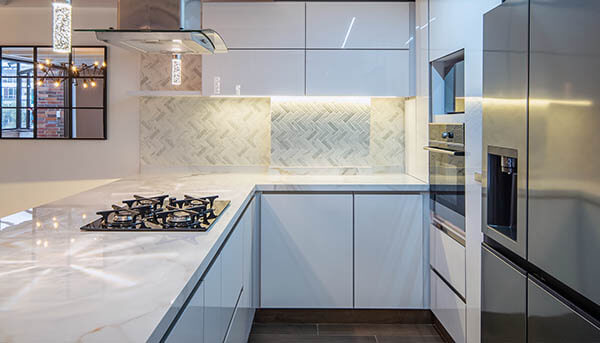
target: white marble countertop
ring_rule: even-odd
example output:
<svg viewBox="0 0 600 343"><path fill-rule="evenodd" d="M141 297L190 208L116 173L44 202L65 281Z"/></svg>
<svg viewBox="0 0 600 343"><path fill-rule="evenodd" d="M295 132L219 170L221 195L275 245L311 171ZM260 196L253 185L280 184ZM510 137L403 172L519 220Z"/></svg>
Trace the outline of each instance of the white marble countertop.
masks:
<svg viewBox="0 0 600 343"><path fill-rule="evenodd" d="M0 342L130 342L158 341L182 304L200 278L239 216L256 191L420 192L429 190L427 184L406 175L320 176L289 176L254 174L222 174L218 175L171 175L149 176L122 180L58 201L0 219L0 337ZM95 212L137 194L144 196L158 195L162 193L172 196L219 194L221 198L231 200L231 205L209 231L204 233L102 232L82 232L79 228L96 218Z"/></svg>

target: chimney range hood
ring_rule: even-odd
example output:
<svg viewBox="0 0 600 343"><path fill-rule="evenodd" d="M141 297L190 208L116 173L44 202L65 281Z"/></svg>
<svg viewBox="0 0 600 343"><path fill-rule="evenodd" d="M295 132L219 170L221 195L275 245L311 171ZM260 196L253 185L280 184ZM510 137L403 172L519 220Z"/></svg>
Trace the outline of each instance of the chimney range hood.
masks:
<svg viewBox="0 0 600 343"><path fill-rule="evenodd" d="M98 29L79 29L74 31L83 32L95 32L98 39L112 45L143 53L154 54L203 54L224 53L228 51L224 41L218 33L210 29L201 29L201 0L118 0L118 28Z"/></svg>

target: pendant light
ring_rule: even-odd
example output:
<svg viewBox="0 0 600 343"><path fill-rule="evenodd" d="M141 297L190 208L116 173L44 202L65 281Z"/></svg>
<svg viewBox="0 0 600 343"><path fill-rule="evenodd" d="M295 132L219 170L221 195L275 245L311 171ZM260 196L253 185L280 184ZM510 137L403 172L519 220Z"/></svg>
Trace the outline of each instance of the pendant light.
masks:
<svg viewBox="0 0 600 343"><path fill-rule="evenodd" d="M171 72L171 80L172 85L178 86L181 85L182 81L182 65L181 54L174 54L172 59Z"/></svg>
<svg viewBox="0 0 600 343"><path fill-rule="evenodd" d="M70 0L54 0L52 4L53 11L52 22L53 29L52 33L53 41L53 51L60 53L67 53L71 52L72 19L72 6Z"/></svg>

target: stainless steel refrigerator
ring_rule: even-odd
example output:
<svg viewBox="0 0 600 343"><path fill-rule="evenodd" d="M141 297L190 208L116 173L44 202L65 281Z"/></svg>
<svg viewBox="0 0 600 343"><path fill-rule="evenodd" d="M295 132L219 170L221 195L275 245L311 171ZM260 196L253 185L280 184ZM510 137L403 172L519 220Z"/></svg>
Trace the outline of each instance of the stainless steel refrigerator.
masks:
<svg viewBox="0 0 600 343"><path fill-rule="evenodd" d="M484 242L482 246L482 342L600 342L600 13L600 0L508 0L484 15L483 87L483 158L482 197Z"/></svg>

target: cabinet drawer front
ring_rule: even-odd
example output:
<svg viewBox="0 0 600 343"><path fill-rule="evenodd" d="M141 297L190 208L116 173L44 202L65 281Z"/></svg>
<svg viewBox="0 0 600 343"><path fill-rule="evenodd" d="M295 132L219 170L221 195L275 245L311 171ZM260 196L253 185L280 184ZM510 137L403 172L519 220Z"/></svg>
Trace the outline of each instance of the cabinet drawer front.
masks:
<svg viewBox="0 0 600 343"><path fill-rule="evenodd" d="M305 7L303 2L275 3L258 3L204 3L203 8L203 27L215 30L220 34L230 49L241 48L296 48L303 49L305 45Z"/></svg>
<svg viewBox="0 0 600 343"><path fill-rule="evenodd" d="M309 2L306 5L306 28L307 48L387 48L408 48L409 34L409 3L377 2Z"/></svg>
<svg viewBox="0 0 600 343"><path fill-rule="evenodd" d="M409 96L409 52L402 50L308 50L306 54L306 79L307 95L318 96Z"/></svg>
<svg viewBox="0 0 600 343"><path fill-rule="evenodd" d="M208 55L203 56L202 78L203 82L203 96L220 95L266 96L271 95L304 95L304 63L305 55L304 51L288 50L289 51L246 50L242 51L230 51L226 54Z"/></svg>
<svg viewBox="0 0 600 343"><path fill-rule="evenodd" d="M466 304L445 284L443 280L439 278L435 272L431 271L431 307L432 311L456 343L461 343L465 342L466 332Z"/></svg>
<svg viewBox="0 0 600 343"><path fill-rule="evenodd" d="M465 247L434 226L430 224L430 262L433 268L464 297L466 297L466 256Z"/></svg>

